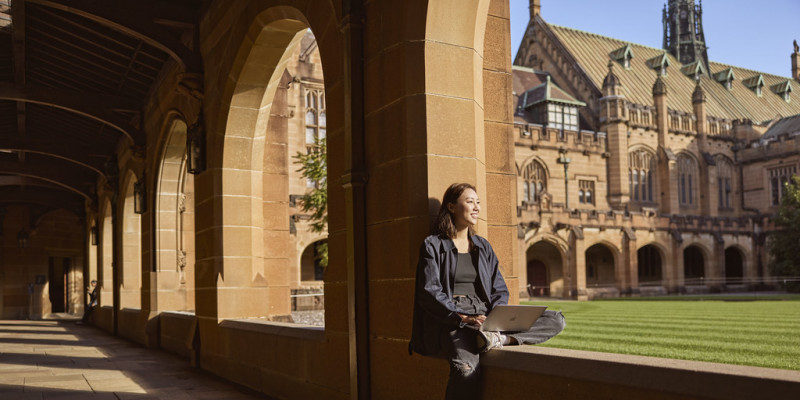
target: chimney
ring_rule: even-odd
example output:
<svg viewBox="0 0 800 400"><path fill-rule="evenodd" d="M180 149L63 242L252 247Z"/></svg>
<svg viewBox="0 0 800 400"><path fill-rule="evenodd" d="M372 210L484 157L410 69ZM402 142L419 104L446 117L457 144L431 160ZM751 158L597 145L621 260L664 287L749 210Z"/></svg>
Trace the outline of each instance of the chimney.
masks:
<svg viewBox="0 0 800 400"><path fill-rule="evenodd" d="M792 69L792 78L799 82L800 82L800 45L799 47L796 39L793 43L794 47L794 51L791 55Z"/></svg>
<svg viewBox="0 0 800 400"><path fill-rule="evenodd" d="M540 4L541 0L529 0L530 16L530 20L533 20L536 15L540 15L541 6Z"/></svg>

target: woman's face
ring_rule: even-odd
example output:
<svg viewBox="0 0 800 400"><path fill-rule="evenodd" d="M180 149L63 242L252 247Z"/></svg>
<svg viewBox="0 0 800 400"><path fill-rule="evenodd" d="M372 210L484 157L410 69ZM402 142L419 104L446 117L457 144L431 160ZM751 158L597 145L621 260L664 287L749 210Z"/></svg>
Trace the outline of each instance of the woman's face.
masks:
<svg viewBox="0 0 800 400"><path fill-rule="evenodd" d="M449 203L448 208L454 217L454 223L457 229L460 229L477 224L480 210L480 203L477 194L474 190L467 188L462 193L455 203Z"/></svg>

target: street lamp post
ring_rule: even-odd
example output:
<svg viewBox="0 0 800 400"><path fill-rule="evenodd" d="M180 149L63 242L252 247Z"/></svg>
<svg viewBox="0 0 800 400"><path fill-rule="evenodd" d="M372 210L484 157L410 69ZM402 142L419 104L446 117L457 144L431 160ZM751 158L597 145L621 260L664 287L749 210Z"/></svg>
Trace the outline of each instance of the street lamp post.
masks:
<svg viewBox="0 0 800 400"><path fill-rule="evenodd" d="M568 184L569 180L568 173L568 167L572 159L566 156L567 150L562 148L558 150L560 154L557 160L558 163L563 165L565 174L564 176L565 192L565 201L566 209L570 211L569 200L569 195Z"/></svg>

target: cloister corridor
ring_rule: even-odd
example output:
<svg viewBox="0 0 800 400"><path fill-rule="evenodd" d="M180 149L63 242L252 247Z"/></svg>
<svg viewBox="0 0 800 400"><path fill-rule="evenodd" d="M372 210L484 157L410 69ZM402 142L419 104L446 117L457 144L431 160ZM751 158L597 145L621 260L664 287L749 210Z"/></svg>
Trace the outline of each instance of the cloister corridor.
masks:
<svg viewBox="0 0 800 400"><path fill-rule="evenodd" d="M264 399L269 397L241 388L190 366L188 361L164 352L145 348L92 327L78 325L73 321L16 321L0 320L0 399L16 400L39 399L111 399L115 400L134 399L163 399L176 400L193 399L222 400Z"/></svg>

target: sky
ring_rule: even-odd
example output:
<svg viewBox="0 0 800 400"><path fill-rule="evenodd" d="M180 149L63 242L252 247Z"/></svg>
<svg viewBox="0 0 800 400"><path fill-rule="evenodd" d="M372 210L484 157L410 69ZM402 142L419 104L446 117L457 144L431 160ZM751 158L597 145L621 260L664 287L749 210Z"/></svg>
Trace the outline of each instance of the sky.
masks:
<svg viewBox="0 0 800 400"><path fill-rule="evenodd" d="M710 61L722 63L789 78L791 69L790 55L793 51L793 40L800 42L800 0L707 0L702 2L703 10L703 27ZM663 36L662 9L667 0L541 0L541 15L546 22L656 48L662 48ZM512 62L516 54L529 19L529 0L510 0Z"/></svg>

